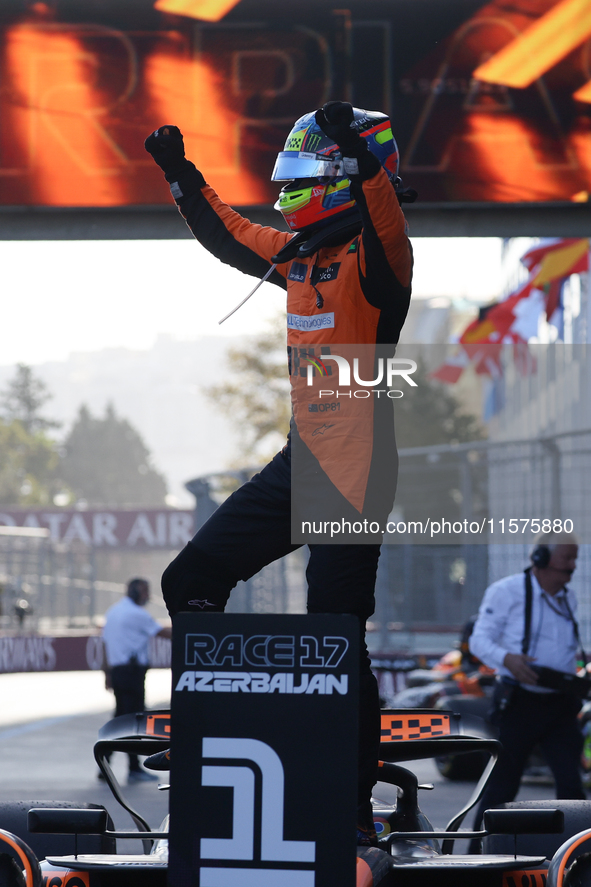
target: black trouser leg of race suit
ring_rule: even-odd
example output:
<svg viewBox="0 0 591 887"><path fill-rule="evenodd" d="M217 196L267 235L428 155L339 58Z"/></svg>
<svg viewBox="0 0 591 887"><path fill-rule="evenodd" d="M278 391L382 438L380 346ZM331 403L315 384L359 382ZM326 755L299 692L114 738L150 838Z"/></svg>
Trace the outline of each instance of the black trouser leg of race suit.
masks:
<svg viewBox="0 0 591 887"><path fill-rule="evenodd" d="M300 547L291 543L290 459L284 452L278 454L262 471L229 497L216 511L186 547L166 569L162 578L163 595L171 617L180 611L221 612L238 580L247 580L269 563ZM311 545L307 571L309 612L351 614L358 616L360 631L359 783L359 803L367 810L372 787L376 780L379 745L379 697L365 642L365 623L374 611L374 590L380 546L376 544L357 545Z"/></svg>

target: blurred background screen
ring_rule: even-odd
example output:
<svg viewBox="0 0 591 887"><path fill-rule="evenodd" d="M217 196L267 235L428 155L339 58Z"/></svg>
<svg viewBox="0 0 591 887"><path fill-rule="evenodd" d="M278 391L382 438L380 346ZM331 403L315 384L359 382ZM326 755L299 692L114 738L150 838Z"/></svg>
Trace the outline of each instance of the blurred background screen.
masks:
<svg viewBox="0 0 591 887"><path fill-rule="evenodd" d="M185 135L187 153L225 200L233 205L268 205L275 201L278 187L269 180L275 157L296 117L332 99L349 99L357 106L389 112L401 153L401 174L420 194L421 202L585 202L591 187L591 4L586 0L479 0L349 0L339 9L326 0L286 2L263 0L1 0L0 17L0 206L116 206L169 204L168 189L142 145L147 134L163 123L177 123Z"/></svg>

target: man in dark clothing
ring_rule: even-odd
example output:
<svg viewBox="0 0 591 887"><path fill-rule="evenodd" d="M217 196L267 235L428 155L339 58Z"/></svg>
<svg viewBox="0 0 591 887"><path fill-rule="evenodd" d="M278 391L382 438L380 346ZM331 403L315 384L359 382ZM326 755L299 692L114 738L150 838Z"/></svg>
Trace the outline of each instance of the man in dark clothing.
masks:
<svg viewBox="0 0 591 887"><path fill-rule="evenodd" d="M218 258L248 274L263 277L287 291L287 330L293 413L290 437L282 451L258 474L226 500L166 570L162 580L163 594L171 615L181 611L222 611L236 582L250 578L264 566L299 547L291 539L292 469L292 442L307 456L312 476L329 489L343 513L359 518L370 506L383 522L392 508L396 482L395 448L391 402L385 399L345 400L331 415L330 435L317 432L326 421L310 408L307 365L336 345L362 345L371 373L377 346L396 344L408 310L412 269L412 254L399 201L406 198L398 176L398 152L387 116L355 109L348 103L329 102L321 109L297 120L276 163L272 178L286 182L276 205L295 235L249 222L224 203L185 156L181 133L175 126L162 127L146 139L146 148L164 172L180 210L196 239ZM351 613L359 619L361 642L359 809L359 843L375 842L370 797L376 777L379 742L379 699L365 643L365 622L374 611L374 592L381 537L379 533L366 544L311 545L307 572L309 613ZM392 447L374 447L376 435L385 433Z"/></svg>

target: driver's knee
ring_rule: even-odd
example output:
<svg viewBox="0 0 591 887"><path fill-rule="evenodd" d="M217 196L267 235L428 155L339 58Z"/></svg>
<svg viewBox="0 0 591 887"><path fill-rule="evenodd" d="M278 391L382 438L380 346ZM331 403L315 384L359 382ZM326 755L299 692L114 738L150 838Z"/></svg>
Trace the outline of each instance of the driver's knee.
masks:
<svg viewBox="0 0 591 887"><path fill-rule="evenodd" d="M163 597L171 617L180 611L205 612L220 612L224 610L231 591L238 579L229 572L225 564L189 542L164 571L161 582Z"/></svg>

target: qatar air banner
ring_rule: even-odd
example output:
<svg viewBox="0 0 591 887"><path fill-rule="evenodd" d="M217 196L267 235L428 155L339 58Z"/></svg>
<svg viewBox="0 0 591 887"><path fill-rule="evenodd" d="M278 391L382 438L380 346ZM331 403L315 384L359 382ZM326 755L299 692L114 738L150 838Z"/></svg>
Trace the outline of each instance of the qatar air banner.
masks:
<svg viewBox="0 0 591 887"><path fill-rule="evenodd" d="M99 510L33 509L23 509L5 508L0 505L0 527L46 529L51 541L63 544L82 544L101 549L129 549L133 550L180 549L194 536L194 511L171 509L118 510L103 509Z"/></svg>

